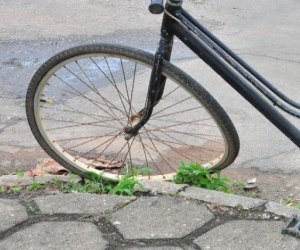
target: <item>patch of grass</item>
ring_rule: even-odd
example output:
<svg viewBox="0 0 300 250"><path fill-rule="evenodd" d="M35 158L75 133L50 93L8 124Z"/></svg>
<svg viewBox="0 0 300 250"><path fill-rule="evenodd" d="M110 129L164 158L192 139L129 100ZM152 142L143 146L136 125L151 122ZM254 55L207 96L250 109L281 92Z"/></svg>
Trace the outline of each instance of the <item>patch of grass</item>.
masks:
<svg viewBox="0 0 300 250"><path fill-rule="evenodd" d="M61 179L57 178L52 179L50 182L45 182L33 181L28 185L23 187L18 185L12 187L6 188L0 186L0 193L11 192L17 193L23 191L35 191L42 190L48 188L59 190L63 192L69 193L73 192L96 193L98 194L103 193L107 193L117 195L133 195L137 186L142 186L135 177L138 175L149 173L149 170L146 168L139 167L137 168L129 169L124 173L123 177L118 180L111 180L104 178L104 177L93 172L88 172L89 178L84 180L85 181L79 183L70 181L68 182L63 182ZM20 178L26 175L23 171L19 171L17 174ZM70 174L70 176L75 176L74 174Z"/></svg>
<svg viewBox="0 0 300 250"><path fill-rule="evenodd" d="M23 178L25 176L25 172L21 170L22 171L19 171L16 173L18 177Z"/></svg>
<svg viewBox="0 0 300 250"><path fill-rule="evenodd" d="M20 186L13 186L11 189L12 192L17 193L21 191L22 189L22 187Z"/></svg>
<svg viewBox="0 0 300 250"><path fill-rule="evenodd" d="M67 193L75 192L86 193L107 193L117 195L133 195L135 191L136 186L142 185L136 180L135 176L129 175L125 175L118 181L109 180L104 178L100 175L90 172L88 174L91 180L86 180L82 183L69 182L65 183L58 179L54 179L50 184L51 186L60 190Z"/></svg>
<svg viewBox="0 0 300 250"><path fill-rule="evenodd" d="M176 174L176 175L173 180L176 184L187 184L198 187L225 192L228 193L233 193L233 189L231 185L230 184L231 181L229 179L221 177L220 172L213 174L210 173L209 169L201 167L201 165L197 163L185 163L181 162Z"/></svg>
<svg viewBox="0 0 300 250"><path fill-rule="evenodd" d="M111 188L109 192L110 194L119 195L126 195L130 196L134 194L136 186L141 186L139 187L143 186L132 176L125 176L121 178L117 185Z"/></svg>
<svg viewBox="0 0 300 250"><path fill-rule="evenodd" d="M31 184L27 186L27 190L31 191L35 191L43 189L45 185L46 184L41 182L35 181L34 181L30 183Z"/></svg>
<svg viewBox="0 0 300 250"><path fill-rule="evenodd" d="M209 169L203 167L197 163L188 163L181 162L173 181L178 184L189 184L189 185L208 189L213 190L221 191L227 193L239 195L256 198L259 197L259 189L249 190L245 190L245 184L240 181L233 181L227 178L222 178L220 172L213 174L210 173Z"/></svg>
<svg viewBox="0 0 300 250"><path fill-rule="evenodd" d="M149 175L151 172L153 170L147 167L139 166L130 167L126 165L123 170L122 175L124 175L128 177L128 176L132 176L135 177L140 175L141 176Z"/></svg>
<svg viewBox="0 0 300 250"><path fill-rule="evenodd" d="M294 207L295 208L300 209L300 205L299 200L296 200L291 197L284 197L286 198L281 198L280 200L280 204L285 205L290 207Z"/></svg>
<svg viewBox="0 0 300 250"><path fill-rule="evenodd" d="M104 193L104 190L101 183L98 183L93 181L87 180L84 184L80 183L68 182L63 185L61 190L64 192L69 193L73 192L88 193Z"/></svg>

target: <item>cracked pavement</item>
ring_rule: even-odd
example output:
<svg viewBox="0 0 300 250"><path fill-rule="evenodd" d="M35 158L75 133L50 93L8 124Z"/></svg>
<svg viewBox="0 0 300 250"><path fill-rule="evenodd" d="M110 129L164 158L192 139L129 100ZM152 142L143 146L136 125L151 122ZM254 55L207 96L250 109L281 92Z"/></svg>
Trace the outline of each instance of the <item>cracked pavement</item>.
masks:
<svg viewBox="0 0 300 250"><path fill-rule="evenodd" d="M150 15L147 10L149 0L139 0L129 1L119 0L111 1L107 0L59 1L28 1L16 0L8 1L0 0L0 116L0 174L9 173L21 169L27 169L34 166L47 155L39 148L27 125L24 107L24 99L30 79L39 66L53 54L75 45L96 42L108 42L125 44L151 51L155 50L159 36L159 27L161 16ZM300 17L300 4L299 0L270 1L254 0L250 3L246 0L223 1L215 0L193 0L185 3L186 8L199 19L220 38L280 89L296 100L300 99L299 83L300 43L299 23ZM226 110L236 126L241 139L241 151L236 161L230 169L224 172L231 176L266 176L260 184L269 183L263 187L271 189L272 185L286 186L285 196L291 194L300 200L300 156L299 149L214 73L179 42L175 40L173 62L185 70L206 87ZM299 119L289 118L300 128ZM295 183L288 187L289 182ZM278 179L285 179L282 183ZM274 179L274 175L279 177ZM277 183L272 183L270 179Z"/></svg>

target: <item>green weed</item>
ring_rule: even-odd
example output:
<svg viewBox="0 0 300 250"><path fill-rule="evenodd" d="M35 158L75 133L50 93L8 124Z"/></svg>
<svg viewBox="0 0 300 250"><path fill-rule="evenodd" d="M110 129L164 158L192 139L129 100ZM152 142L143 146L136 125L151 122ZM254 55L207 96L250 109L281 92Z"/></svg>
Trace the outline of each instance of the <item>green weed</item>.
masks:
<svg viewBox="0 0 300 250"><path fill-rule="evenodd" d="M109 180L100 175L93 172L88 172L89 180L84 180L84 183L80 183L70 182L64 183L58 179L52 181L51 186L58 189L68 193L72 192L89 193L107 193L121 195L133 195L135 190L135 186L140 185L135 178L135 176L129 175L124 176L118 181Z"/></svg>
<svg viewBox="0 0 300 250"><path fill-rule="evenodd" d="M133 195L137 186L141 186L141 184L132 176L125 176L121 178L117 185L111 188L109 192L111 194L123 195L127 195L129 196Z"/></svg>
<svg viewBox="0 0 300 250"><path fill-rule="evenodd" d="M128 167L130 166L126 165L123 170L121 174L127 176L127 177L130 176L135 177L141 175L141 176L148 175L151 173L152 169L151 169L147 167L137 166Z"/></svg>
<svg viewBox="0 0 300 250"><path fill-rule="evenodd" d="M0 186L0 193L4 193L6 190L6 188L2 186Z"/></svg>
<svg viewBox="0 0 300 250"><path fill-rule="evenodd" d="M27 190L31 191L35 191L43 189L45 185L45 183L40 182L36 181L32 181L34 182L31 182L29 186L27 186Z"/></svg>
<svg viewBox="0 0 300 250"><path fill-rule="evenodd" d="M298 199L298 201L290 197L284 197L286 198L281 198L280 200L280 204L285 205L290 207L294 207L295 208L300 209L300 204Z"/></svg>
<svg viewBox="0 0 300 250"><path fill-rule="evenodd" d="M173 180L176 184L187 184L198 187L206 188L206 189L222 191L228 193L232 193L233 191L232 187L230 185L230 180L226 178L222 178L219 172L215 174L211 174L209 170L209 169L201 167L201 165L197 163L190 163L186 164L182 162L181 162L176 174L176 175Z"/></svg>
<svg viewBox="0 0 300 250"><path fill-rule="evenodd" d="M21 186L13 186L11 189L12 192L17 193L21 191L22 190Z"/></svg>
<svg viewBox="0 0 300 250"><path fill-rule="evenodd" d="M25 176L25 172L21 170L22 171L18 171L17 174L18 177L23 178Z"/></svg>

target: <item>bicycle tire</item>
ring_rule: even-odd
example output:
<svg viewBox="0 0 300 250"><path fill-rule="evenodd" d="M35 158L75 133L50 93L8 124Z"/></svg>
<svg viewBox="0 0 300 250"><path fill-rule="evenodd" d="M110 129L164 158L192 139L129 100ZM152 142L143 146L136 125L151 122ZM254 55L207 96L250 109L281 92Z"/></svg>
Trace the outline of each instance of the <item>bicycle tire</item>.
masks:
<svg viewBox="0 0 300 250"><path fill-rule="evenodd" d="M79 65L76 58L84 58L90 55L107 55L119 57L122 64L122 58L128 60L132 60L147 66L150 70L154 61L154 55L144 51L123 46L108 44L91 44L72 48L64 51L54 56L43 64L37 71L33 77L28 88L26 99L26 111L28 122L33 134L40 145L52 158L64 167L73 172L83 177L90 178L86 167L82 169L82 163L76 163L76 160L64 157L63 153L57 151L56 145L51 141L40 123L41 123L40 111L37 111L41 101L41 89L45 87L48 83L44 83L46 77L48 82L51 76L55 75L57 68L61 69L59 65L76 62ZM236 130L232 122L227 114L224 110L217 102L198 82L174 65L164 60L163 67L163 74L180 86L185 91L193 96L205 109L217 126L221 133L224 140L225 149L223 154L222 159L210 166L212 172L222 170L231 164L237 156L239 151L239 138ZM152 177L156 179L162 178L165 179L171 179L174 173L157 175ZM104 177L113 179L118 178L116 174L108 174ZM92 169L90 170L102 174L106 171L100 170ZM107 108L114 108L109 104ZM91 167L88 164L88 169Z"/></svg>

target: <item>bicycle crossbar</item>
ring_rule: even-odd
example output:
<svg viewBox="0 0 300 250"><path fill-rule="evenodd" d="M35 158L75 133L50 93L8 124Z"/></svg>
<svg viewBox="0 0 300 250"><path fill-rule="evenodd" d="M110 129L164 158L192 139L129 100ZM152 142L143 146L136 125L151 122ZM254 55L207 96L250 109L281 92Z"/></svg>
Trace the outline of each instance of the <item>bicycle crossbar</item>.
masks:
<svg viewBox="0 0 300 250"><path fill-rule="evenodd" d="M221 41L208 30L186 11L183 9L181 9L181 12L184 18L185 16L190 22L193 25L202 32L203 32L205 36L209 39L209 42L214 44L215 46L220 47L217 49L221 49L225 52L230 56L245 69L250 73L257 79L266 87L284 101L294 107L298 109L300 109L300 103L297 102L293 100L280 91L266 79L261 75L247 63L240 57L237 55ZM245 77L248 78L249 76Z"/></svg>
<svg viewBox="0 0 300 250"><path fill-rule="evenodd" d="M198 36L190 31L191 26L189 28L181 22L173 22L171 29L174 34L193 51L206 63L227 82L247 100L270 121L292 141L300 148L300 131L288 120L271 105L262 95L258 95L256 90L252 86L248 84L244 77L239 74L229 65L222 60L217 52L214 50L204 41ZM176 18L181 18L177 11Z"/></svg>

